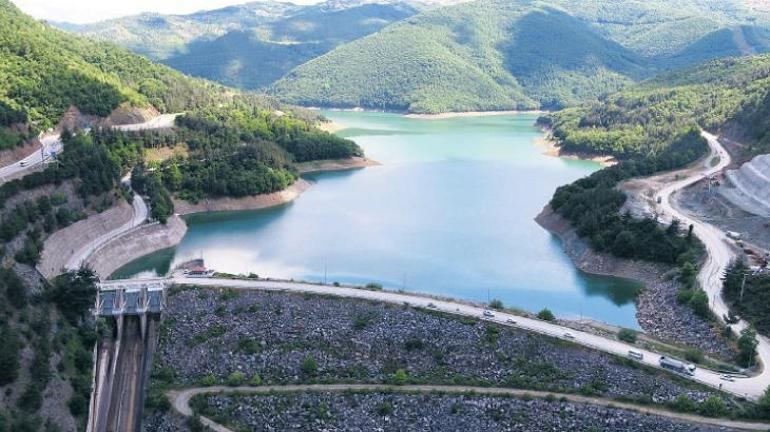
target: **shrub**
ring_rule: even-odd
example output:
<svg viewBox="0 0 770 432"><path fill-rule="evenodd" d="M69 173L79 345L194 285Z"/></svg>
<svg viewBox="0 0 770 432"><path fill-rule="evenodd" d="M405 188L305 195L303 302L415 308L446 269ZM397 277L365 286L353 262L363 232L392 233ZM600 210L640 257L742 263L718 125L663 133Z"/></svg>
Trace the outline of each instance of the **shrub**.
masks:
<svg viewBox="0 0 770 432"><path fill-rule="evenodd" d="M208 428L201 422L199 416L190 416L186 421L187 426L191 432L207 432Z"/></svg>
<svg viewBox="0 0 770 432"><path fill-rule="evenodd" d="M636 343L637 339L637 335L635 331L629 329L623 328L618 332L617 336L619 340L629 343L633 344Z"/></svg>
<svg viewBox="0 0 770 432"><path fill-rule="evenodd" d="M421 349L425 346L422 340L418 338L414 337L413 337L409 339L404 343L406 351L412 351Z"/></svg>
<svg viewBox="0 0 770 432"><path fill-rule="evenodd" d="M711 396L701 403L699 410L700 414L710 417L721 417L727 415L728 411L726 406L723 400L716 396Z"/></svg>
<svg viewBox="0 0 770 432"><path fill-rule="evenodd" d="M258 374L254 374L252 378L249 380L249 384L252 386L257 386L261 385L262 381L261 376Z"/></svg>
<svg viewBox="0 0 770 432"><path fill-rule="evenodd" d="M763 396L757 401L757 410L760 417L766 419L770 418L770 387L768 387L765 392Z"/></svg>
<svg viewBox="0 0 770 432"><path fill-rule="evenodd" d="M208 387L208 386L212 386L216 384L217 380L216 376L213 373L209 373L201 378L199 381L201 386Z"/></svg>
<svg viewBox="0 0 770 432"><path fill-rule="evenodd" d="M393 375L391 380L393 384L398 385L402 385L406 384L408 380L408 376L407 372L403 369L398 369Z"/></svg>
<svg viewBox="0 0 770 432"><path fill-rule="evenodd" d="M226 379L226 384L229 386L238 386L243 384L245 380L245 376L242 372L238 371L231 373Z"/></svg>
<svg viewBox="0 0 770 432"><path fill-rule="evenodd" d="M382 416L386 416L392 414L394 410L392 404L389 402L385 401L377 405L375 409L376 413Z"/></svg>
<svg viewBox="0 0 770 432"><path fill-rule="evenodd" d="M376 290L378 291L383 289L383 287L381 284L377 283L368 283L365 287L370 290Z"/></svg>
<svg viewBox="0 0 770 432"><path fill-rule="evenodd" d="M492 299L489 304L489 308L497 310L501 310L505 307L502 301L498 299Z"/></svg>
<svg viewBox="0 0 770 432"><path fill-rule="evenodd" d="M694 363L701 363L704 361L704 357L703 353L698 350L694 348L688 348L684 354L684 358L688 361Z"/></svg>
<svg viewBox="0 0 770 432"><path fill-rule="evenodd" d="M670 402L670 405L674 410L684 412L695 412L697 409L697 405L693 399L686 395L680 393L673 402Z"/></svg>
<svg viewBox="0 0 770 432"><path fill-rule="evenodd" d="M163 412L167 411L172 407L162 388L151 388L148 392L147 397L145 401L145 407L151 410L155 410Z"/></svg>
<svg viewBox="0 0 770 432"><path fill-rule="evenodd" d="M312 355L308 354L303 361L301 365L301 369L302 373L308 376L313 376L317 373L318 367L316 360L314 359Z"/></svg>
<svg viewBox="0 0 770 432"><path fill-rule="evenodd" d="M544 308L537 314L537 318L541 320L548 321L552 321L556 320L554 315L548 308Z"/></svg>

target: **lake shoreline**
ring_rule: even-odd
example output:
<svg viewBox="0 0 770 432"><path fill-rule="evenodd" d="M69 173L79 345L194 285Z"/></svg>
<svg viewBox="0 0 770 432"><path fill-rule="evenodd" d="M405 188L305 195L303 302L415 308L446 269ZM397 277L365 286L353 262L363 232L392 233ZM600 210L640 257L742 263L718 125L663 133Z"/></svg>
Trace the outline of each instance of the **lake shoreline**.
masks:
<svg viewBox="0 0 770 432"><path fill-rule="evenodd" d="M400 115L407 118L423 120L437 120L459 118L467 118L491 116L512 115L539 115L551 112L547 110L501 110L479 111L454 111L439 113L416 113L405 110L395 110L354 107L347 108L310 106L302 108L315 111L350 112L385 113ZM341 130L346 127L339 125L343 128L337 130Z"/></svg>
<svg viewBox="0 0 770 432"><path fill-rule="evenodd" d="M563 150L548 128L543 127L543 136L536 138L534 141L536 145L543 148L543 154L547 156L575 160L580 160L596 162L600 164L603 168L614 166L620 162L614 156L608 155L599 155L582 152L571 152Z"/></svg>
<svg viewBox="0 0 770 432"><path fill-rule="evenodd" d="M226 197L202 200L196 203L192 203L179 199L174 199L175 213L182 216L200 213L257 210L261 210L286 204L295 200L312 186L312 183L300 177L300 178L287 188L277 192L237 198ZM354 157L346 159L335 159L314 161L296 164L300 174L313 174L317 173L353 170L382 165L379 162L362 157Z"/></svg>
<svg viewBox="0 0 770 432"><path fill-rule="evenodd" d="M499 111L479 111L457 112L452 112L431 114L407 113L403 116L411 119L424 120L439 120L461 118L468 118L492 116L519 115L540 115L545 113L548 111L538 110L503 110Z"/></svg>
<svg viewBox="0 0 770 432"><path fill-rule="evenodd" d="M647 334L668 342L697 347L706 353L718 356L725 354L725 342L720 340L709 325L696 317L688 307L678 304L676 298L680 285L673 279L674 266L635 260L617 258L607 254L594 251L587 241L579 236L575 227L567 220L552 210L547 204L535 219L536 223L559 239L563 250L577 268L586 273L603 276L610 276L641 282L645 287L639 294L636 301L636 316L638 324ZM689 332L683 332L682 328L687 328Z"/></svg>

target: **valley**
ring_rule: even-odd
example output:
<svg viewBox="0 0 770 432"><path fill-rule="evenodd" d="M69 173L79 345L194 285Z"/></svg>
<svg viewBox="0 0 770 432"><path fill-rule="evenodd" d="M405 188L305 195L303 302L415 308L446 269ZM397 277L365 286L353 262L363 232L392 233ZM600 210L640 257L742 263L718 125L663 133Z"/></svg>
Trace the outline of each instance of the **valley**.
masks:
<svg viewBox="0 0 770 432"><path fill-rule="evenodd" d="M80 0L58 18L39 9L30 17L26 1L0 0L0 345L0 432L239 432L247 430L487 430L670 431L764 430L770 427L768 195L770 139L770 10L755 1L413 0L331 0L300 4L268 0L193 12L179 6L124 17L106 2L104 21L74 24Z"/></svg>

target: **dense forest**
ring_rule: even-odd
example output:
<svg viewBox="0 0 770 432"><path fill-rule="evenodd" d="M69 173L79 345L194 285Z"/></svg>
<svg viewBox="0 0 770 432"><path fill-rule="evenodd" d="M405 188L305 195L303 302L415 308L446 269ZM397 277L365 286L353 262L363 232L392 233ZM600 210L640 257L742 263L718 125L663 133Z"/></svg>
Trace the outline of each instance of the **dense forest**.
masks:
<svg viewBox="0 0 770 432"><path fill-rule="evenodd" d="M263 89L279 79L296 66L324 54L338 45L374 33L387 25L417 13L417 3L406 1L393 1L385 3L333 2L314 5L299 5L277 2L254 2L186 15L162 15L149 13L85 25L58 24L61 28L73 31L93 39L116 43L188 74L213 80L227 85L245 89Z"/></svg>
<svg viewBox="0 0 770 432"><path fill-rule="evenodd" d="M622 159L643 158L660 154L676 140L683 128L699 126L712 131L722 131L732 135L745 143L747 156L770 149L768 102L770 98L770 55L716 60L696 67L663 75L603 98L597 102L551 114L541 119L541 123L548 125L564 150L598 154L610 154Z"/></svg>
<svg viewBox="0 0 770 432"><path fill-rule="evenodd" d="M770 148L767 132L767 103L770 92L770 55L750 57L717 60L697 67L664 75L580 107L567 109L541 117L540 123L549 128L563 150L593 154L608 154L617 157L622 163L558 189L550 203L554 210L572 222L580 235L588 240L594 249L622 257L666 263L679 266L681 287L678 300L691 306L696 313L710 319L708 299L695 283L696 265L700 247L686 227L680 227L677 222L667 228L650 219L634 219L620 210L627 199L624 193L616 189L617 183L630 178L678 168L695 161L706 153L708 147L699 133L700 128L724 133L741 139L747 157Z"/></svg>
<svg viewBox="0 0 770 432"><path fill-rule="evenodd" d="M20 12L9 0L0 0L0 149L20 144L18 124L30 125L33 131L45 130L55 125L70 106L75 106L86 114L105 116L122 104L142 107L153 106L162 112L177 112L213 103L223 97L224 90L213 84L187 77L167 67L157 65L124 49L105 43L99 43L71 35L34 20Z"/></svg>
<svg viewBox="0 0 770 432"><path fill-rule="evenodd" d="M150 197L155 218L163 220L174 211L170 196L195 202L204 198L241 197L274 192L287 188L299 177L293 163L324 159L339 159L363 155L362 150L353 142L319 130L309 121L294 113L267 109L260 98L239 95L229 103L193 110L178 118L176 129L159 135L148 133L132 134L142 140L144 148L176 145L184 142L188 155L177 155L162 161L136 165L132 182L137 191ZM124 141L129 134L102 130L101 135L108 135L112 141Z"/></svg>
<svg viewBox="0 0 770 432"><path fill-rule="evenodd" d="M438 112L536 108L559 109L614 92L638 80L671 68L687 66L711 59L767 51L770 46L770 12L753 9L740 0L728 0L716 3L691 0L628 2L561 0L514 2L503 0L479 0L474 2L426 11L390 26L374 34L341 46L296 68L275 84L272 91L291 102L314 106L363 107L433 113Z"/></svg>

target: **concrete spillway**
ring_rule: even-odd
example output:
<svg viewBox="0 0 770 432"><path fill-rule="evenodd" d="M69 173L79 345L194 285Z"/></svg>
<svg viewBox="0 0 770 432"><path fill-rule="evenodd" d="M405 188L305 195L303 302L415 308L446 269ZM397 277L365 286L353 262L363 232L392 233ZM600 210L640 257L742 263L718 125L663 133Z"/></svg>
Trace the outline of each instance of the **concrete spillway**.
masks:
<svg viewBox="0 0 770 432"><path fill-rule="evenodd" d="M760 155L736 170L731 170L726 173L727 183L719 189L720 194L737 206L750 213L765 217L770 217L770 155Z"/></svg>
<svg viewBox="0 0 770 432"><path fill-rule="evenodd" d="M160 314L149 314L145 315L123 315L112 318L113 328L111 337L105 337L97 343L94 379L94 386L92 394L87 432L138 432L141 424L141 411L143 406L145 391L152 365L152 360L157 344Z"/></svg>

